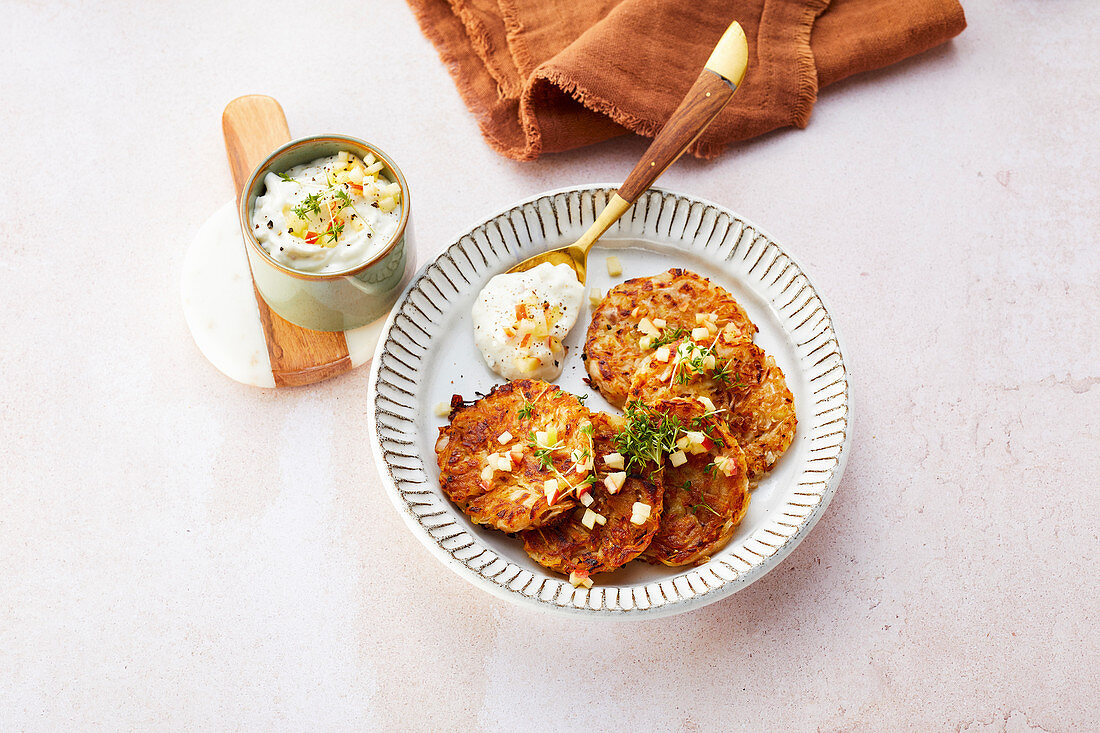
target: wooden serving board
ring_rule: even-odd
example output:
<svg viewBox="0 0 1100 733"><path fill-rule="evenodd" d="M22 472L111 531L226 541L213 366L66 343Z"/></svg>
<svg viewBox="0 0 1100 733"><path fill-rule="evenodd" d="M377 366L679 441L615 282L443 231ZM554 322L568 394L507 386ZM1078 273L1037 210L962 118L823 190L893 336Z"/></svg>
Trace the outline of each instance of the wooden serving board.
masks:
<svg viewBox="0 0 1100 733"><path fill-rule="evenodd" d="M261 323L270 360L275 387L306 385L336 376L349 370L353 367L344 333L315 331L298 326L282 318L270 309L253 283ZM236 187L238 204L244 185L254 168L274 150L291 139L284 111L275 99L262 95L247 95L231 101L223 112L222 123L227 155Z"/></svg>

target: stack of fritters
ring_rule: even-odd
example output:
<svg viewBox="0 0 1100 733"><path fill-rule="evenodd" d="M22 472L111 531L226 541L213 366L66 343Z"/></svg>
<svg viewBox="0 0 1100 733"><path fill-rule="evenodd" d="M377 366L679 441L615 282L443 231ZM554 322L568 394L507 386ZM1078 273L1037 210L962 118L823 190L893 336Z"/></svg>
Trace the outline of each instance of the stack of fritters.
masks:
<svg viewBox="0 0 1100 733"><path fill-rule="evenodd" d="M519 535L529 556L546 567L568 575L574 584L592 585L589 576L616 569L636 558L672 566L704 562L727 543L747 510L750 489L774 464L791 443L796 423L792 396L775 361L752 342L756 327L728 292L696 274L675 269L657 276L630 280L611 290L592 315L583 356L592 384L614 405L626 410L626 417L589 412L577 397L539 380L520 380L497 386L486 396L470 404L454 397L450 424L441 428L436 448L443 490L474 522Z"/></svg>
<svg viewBox="0 0 1100 733"><path fill-rule="evenodd" d="M793 400L780 367L751 341L758 330L729 292L695 273L675 268L659 275L629 280L610 290L592 315L583 356L591 382L609 402L620 408L633 398L650 407L671 396L694 396L709 398L746 455L750 482L755 486L791 444L797 423ZM685 343L714 353L714 368L695 370L691 358L674 363ZM640 326L664 321L653 339ZM671 353L668 361L657 360L657 351L667 345Z"/></svg>
<svg viewBox="0 0 1100 733"><path fill-rule="evenodd" d="M474 522L520 536L529 555L544 566L569 575L579 584L595 573L613 570L632 560L645 550L658 530L662 507L661 471L656 463L635 464L628 470L617 450L617 439L626 425L623 417L589 412L576 397L540 380L518 380L495 387L487 396L468 404L457 397L452 403L450 424L441 428L436 448L443 490Z"/></svg>

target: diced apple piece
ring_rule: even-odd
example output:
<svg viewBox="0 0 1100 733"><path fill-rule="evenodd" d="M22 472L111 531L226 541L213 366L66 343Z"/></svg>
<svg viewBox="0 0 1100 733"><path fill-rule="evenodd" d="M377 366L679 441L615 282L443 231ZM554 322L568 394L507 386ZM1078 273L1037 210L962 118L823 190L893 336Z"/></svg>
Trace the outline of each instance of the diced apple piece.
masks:
<svg viewBox="0 0 1100 733"><path fill-rule="evenodd" d="M541 366L541 362L538 358L529 356L520 357L516 360L516 364L520 371L526 374L532 374Z"/></svg>
<svg viewBox="0 0 1100 733"><path fill-rule="evenodd" d="M589 491L579 495L579 500L581 504L585 507L590 507L594 503L594 499Z"/></svg>
<svg viewBox="0 0 1100 733"><path fill-rule="evenodd" d="M596 522L597 513L588 508L587 507L581 520L581 524L588 529L593 529Z"/></svg>
<svg viewBox="0 0 1100 733"><path fill-rule="evenodd" d="M624 458L619 452L606 454L604 457L604 462L609 468L622 469L625 467Z"/></svg>
<svg viewBox="0 0 1100 733"><path fill-rule="evenodd" d="M692 454L699 454L707 452L714 447L714 442L702 432L691 431L687 433L686 437L688 441L686 451Z"/></svg>
<svg viewBox="0 0 1100 733"><path fill-rule="evenodd" d="M450 412L450 407L447 403L441 402L436 404L434 410L434 414L439 417L445 417L449 416Z"/></svg>
<svg viewBox="0 0 1100 733"><path fill-rule="evenodd" d="M668 362L671 357L671 352L668 346L660 346L655 352L654 358L658 361L663 362Z"/></svg>
<svg viewBox="0 0 1100 733"><path fill-rule="evenodd" d="M622 273L622 266L618 257L614 256L607 256L606 261L608 274L612 277L619 277Z"/></svg>
<svg viewBox="0 0 1100 733"><path fill-rule="evenodd" d="M593 581L587 576L578 574L575 572L570 572L569 581L573 587L583 587L587 589L591 588L593 585Z"/></svg>
<svg viewBox="0 0 1100 733"><path fill-rule="evenodd" d="M707 328L703 327L696 327L691 332L691 339L700 341L708 339L710 336L710 332Z"/></svg>
<svg viewBox="0 0 1100 733"><path fill-rule="evenodd" d="M737 465L735 459L728 457L721 457L715 461L716 468L728 477L734 475L737 470Z"/></svg>
<svg viewBox="0 0 1100 733"><path fill-rule="evenodd" d="M687 457L683 450L678 450L668 455L669 459L674 467L679 467L687 462Z"/></svg>
<svg viewBox="0 0 1100 733"><path fill-rule="evenodd" d="M559 495L559 485L557 479L549 479L544 482L544 491L548 505L552 505L555 503Z"/></svg>
<svg viewBox="0 0 1100 733"><path fill-rule="evenodd" d="M647 317L643 317L636 328L644 334L655 336L658 336L660 332L653 322Z"/></svg>
<svg viewBox="0 0 1100 733"><path fill-rule="evenodd" d="M655 337L651 335L645 335L640 338L639 343L639 347L644 350L651 348L652 345L655 339Z"/></svg>
<svg viewBox="0 0 1100 733"><path fill-rule="evenodd" d="M486 465L481 472L481 476L482 480L487 481L491 481L495 472L495 468L490 465Z"/></svg>
<svg viewBox="0 0 1100 733"><path fill-rule="evenodd" d="M513 438L512 434L508 430L498 436L497 441L502 445L509 443Z"/></svg>
<svg viewBox="0 0 1100 733"><path fill-rule="evenodd" d="M589 294L589 302L591 307L595 308L599 306L602 301L603 297L602 293L599 289L591 288Z"/></svg>
<svg viewBox="0 0 1100 733"><path fill-rule="evenodd" d="M716 407L713 402L709 397L705 396L701 396L697 399L704 405L708 412L716 412Z"/></svg>
<svg viewBox="0 0 1100 733"><path fill-rule="evenodd" d="M609 493L614 494L621 490L626 481L627 475L625 471L620 471L606 475L604 481Z"/></svg>

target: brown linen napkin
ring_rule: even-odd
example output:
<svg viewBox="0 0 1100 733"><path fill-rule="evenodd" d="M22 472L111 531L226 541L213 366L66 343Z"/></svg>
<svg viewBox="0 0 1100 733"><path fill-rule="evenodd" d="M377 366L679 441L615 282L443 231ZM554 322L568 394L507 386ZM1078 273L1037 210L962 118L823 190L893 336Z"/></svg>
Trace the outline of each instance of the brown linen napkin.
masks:
<svg viewBox="0 0 1100 733"><path fill-rule="evenodd" d="M965 17L956 0L637 0L408 0L425 35L434 43L489 144L505 156L524 161L632 132L651 138L683 98L729 22L740 21L749 40L750 66L741 90L691 149L702 158L716 157L729 142L746 139L785 126L806 127L818 88L856 73L886 66L945 42L965 29Z"/></svg>

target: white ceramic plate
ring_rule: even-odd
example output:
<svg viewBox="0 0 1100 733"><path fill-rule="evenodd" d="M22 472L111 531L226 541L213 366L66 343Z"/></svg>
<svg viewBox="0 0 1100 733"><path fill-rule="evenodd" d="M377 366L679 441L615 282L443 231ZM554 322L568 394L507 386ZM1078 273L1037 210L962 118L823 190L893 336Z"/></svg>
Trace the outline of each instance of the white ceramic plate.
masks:
<svg viewBox="0 0 1100 733"><path fill-rule="evenodd" d="M457 394L469 399L503 381L487 368L473 342L470 309L484 282L529 255L573 242L595 218L615 188L593 185L550 192L522 202L475 227L418 272L397 303L382 333L372 366L368 404L372 446L387 491L411 530L443 563L476 586L528 607L591 617L634 618L667 615L706 605L750 584L777 565L813 527L834 494L846 461L850 433L849 382L835 325L819 294L798 264L763 231L723 207L699 199L654 189L642 196L589 255L589 286L604 292L623 279L653 275L677 266L698 272L731 290L760 329L756 342L777 359L795 399L799 425L792 446L752 495L747 515L728 545L703 566L679 568L655 567L636 561L613 573L595 576L593 589L577 588L528 559L519 540L473 524L440 490L434 450L438 430L447 420L435 416L434 408ZM594 410L616 411L582 380L586 377L580 355L590 314L585 311L567 340L567 366L557 384L570 392L592 395L586 404ZM624 275L610 279L604 262L609 253L620 257Z"/></svg>

